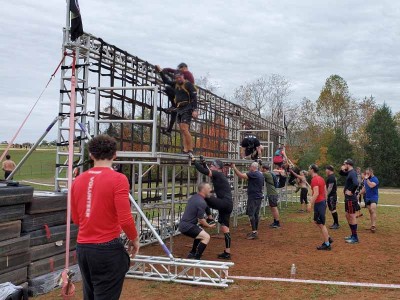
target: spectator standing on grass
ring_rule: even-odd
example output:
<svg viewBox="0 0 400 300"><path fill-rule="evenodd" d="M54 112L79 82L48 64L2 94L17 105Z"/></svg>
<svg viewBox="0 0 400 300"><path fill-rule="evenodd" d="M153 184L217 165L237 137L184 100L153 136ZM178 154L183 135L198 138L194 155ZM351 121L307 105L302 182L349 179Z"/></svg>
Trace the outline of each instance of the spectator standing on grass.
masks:
<svg viewBox="0 0 400 300"><path fill-rule="evenodd" d="M245 173L240 172L233 163L231 166L235 173L239 178L248 180L248 185L247 192L248 198L247 203L246 214L248 215L252 229L252 231L247 235L247 239L251 240L259 238L258 237L259 214L263 197L264 176L258 169L259 164L257 162L253 162L249 168L249 172Z"/></svg>
<svg viewBox="0 0 400 300"><path fill-rule="evenodd" d="M326 217L326 188L324 179L318 175L319 169L317 165L313 164L309 167L309 172L312 178L311 183L312 195L310 203L312 206L307 208L311 211L311 207L314 206L314 221L317 226L320 230L323 238L323 241L322 245L317 247L317 250L331 250L331 244L333 241L330 237L327 229L325 225Z"/></svg>
<svg viewBox="0 0 400 300"><path fill-rule="evenodd" d="M276 186L278 184L274 181L277 181L277 177L275 180L274 177L275 176L270 170L270 166L265 164L262 166L262 170L266 184L268 202L274 219L273 223L269 224L271 228L280 228L280 220L279 211L277 206L279 199L279 197Z"/></svg>
<svg viewBox="0 0 400 300"><path fill-rule="evenodd" d="M331 165L327 166L326 167L326 171L327 179L326 183L327 193L327 201L328 207L332 215L333 219L333 225L329 227L335 230L340 228L336 206L337 206L337 181L334 172L334 167Z"/></svg>
<svg viewBox="0 0 400 300"><path fill-rule="evenodd" d="M357 174L353 167L354 163L352 159L346 159L341 168L340 175L346 176L345 186L344 188L345 204L346 218L348 222L351 232L350 236L345 237L345 241L350 244L354 244L359 243L359 240L357 232L357 222L356 213L359 209L358 201L355 193L358 186Z"/></svg>
<svg viewBox="0 0 400 300"><path fill-rule="evenodd" d="M302 213L306 211L306 207L308 204L308 189L306 176L307 174L305 170L300 171L300 174L296 174L292 169L290 169L290 173L294 176L296 177L298 186L300 189L300 197L301 209L298 211Z"/></svg>
<svg viewBox="0 0 400 300"><path fill-rule="evenodd" d="M111 165L116 157L117 145L115 139L106 135L100 135L93 138L88 145L90 158L94 161L94 167L83 173L74 180L71 191L71 202L72 220L79 228L77 240L77 249L78 263L82 274L84 299L100 299L115 300L119 299L122 289L125 275L129 268L131 259L139 252L139 239L131 211L129 197L129 184L126 176L113 170ZM130 240L127 253L120 238L122 229Z"/></svg>
<svg viewBox="0 0 400 300"><path fill-rule="evenodd" d="M2 164L2 169L4 172L4 179L8 179L7 178L12 172L16 167L16 166L15 162L11 160L11 156L8 154L6 155L6 159ZM12 180L12 178L9 179Z"/></svg>
<svg viewBox="0 0 400 300"><path fill-rule="evenodd" d="M361 194L365 194L365 202L370 214L371 225L370 230L374 234L376 231L377 206L379 198L379 182L378 178L374 174L372 168L367 168L365 172L364 186Z"/></svg>

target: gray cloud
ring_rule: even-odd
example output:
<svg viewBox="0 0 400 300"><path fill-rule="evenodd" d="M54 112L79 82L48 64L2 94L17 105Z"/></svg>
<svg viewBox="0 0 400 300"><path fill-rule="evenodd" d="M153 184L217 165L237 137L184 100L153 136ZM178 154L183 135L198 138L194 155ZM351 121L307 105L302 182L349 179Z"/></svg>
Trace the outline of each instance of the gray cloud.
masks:
<svg viewBox="0 0 400 300"><path fill-rule="evenodd" d="M292 101L298 101L304 97L316 99L327 77L332 74L339 74L347 81L352 95L357 98L373 95L379 103L387 102L395 112L400 110L400 88L398 84L400 73L398 68L399 54L400 3L393 1L345 1L274 1L185 1L178 4L174 1L101 1L87 0L80 3L85 30L146 60L165 66L173 66L182 61L188 62L196 77L210 73L213 81L220 83L219 94L232 95L235 87L265 74L276 73L284 75L293 85ZM65 23L65 1L32 1L24 0L4 3L2 7L0 42L0 98L2 104L0 122L0 140L10 139L43 88L61 57L62 28ZM57 77L46 92L21 134L18 141L35 140L57 113L58 103L59 78ZM57 133L54 129L49 139L54 139Z"/></svg>

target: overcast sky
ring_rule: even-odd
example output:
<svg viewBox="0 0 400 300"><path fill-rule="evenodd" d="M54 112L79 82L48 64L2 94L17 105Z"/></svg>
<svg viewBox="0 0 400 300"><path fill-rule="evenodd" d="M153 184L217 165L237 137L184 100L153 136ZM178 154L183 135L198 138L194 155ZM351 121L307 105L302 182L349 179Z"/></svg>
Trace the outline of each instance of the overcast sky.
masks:
<svg viewBox="0 0 400 300"><path fill-rule="evenodd" d="M299 101L304 97L316 99L327 77L332 74L338 74L347 81L351 94L356 98L373 95L378 103L387 102L395 112L400 111L400 70L399 65L400 1L386 0L285 1L279 0L238 1L228 0L175 1L79 0L85 30L151 63L174 67L182 61L186 62L196 77L210 73L212 82L217 82L220 87L218 94L232 95L235 87L264 75L275 73L285 76L292 83L291 101ZM61 58L62 28L65 24L65 0L42 1L19 0L2 2L2 17L0 21L0 102L0 140L10 140L41 91ZM18 138L19 142L36 140L58 112L59 84L58 73ZM56 138L55 127L47 140Z"/></svg>

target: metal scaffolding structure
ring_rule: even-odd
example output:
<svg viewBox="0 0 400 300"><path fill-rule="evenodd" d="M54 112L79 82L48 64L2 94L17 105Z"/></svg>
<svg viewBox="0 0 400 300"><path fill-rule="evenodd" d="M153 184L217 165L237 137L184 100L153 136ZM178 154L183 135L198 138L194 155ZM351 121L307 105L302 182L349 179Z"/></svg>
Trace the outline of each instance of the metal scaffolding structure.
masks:
<svg viewBox="0 0 400 300"><path fill-rule="evenodd" d="M200 181L209 179L198 173L182 150L179 132L174 128L171 137L161 135L161 129L167 127L171 115L164 110L168 107L168 100L163 90L164 86L155 70L155 66L90 34L85 33L75 42L70 41L68 30L64 30L63 51L75 52L76 58L76 109L74 119L79 126L70 127L71 101L71 62L67 56L61 70L61 81L59 107L58 136L55 184L57 190L66 189L68 160L68 132L75 131L74 146L74 165L82 171L87 157L86 149L87 133L93 136L104 133L114 137L118 143L116 166L130 179L131 193L143 213L133 210L137 226L140 232L140 243L147 244L170 238L171 252L173 247L173 236L179 234L178 225L188 198L196 192L196 184ZM198 92L199 117L192 122L191 129L196 155L203 155L208 163L216 158L227 164L236 163L240 168L247 167L253 161L239 159L240 142L247 130L242 130L244 124L250 124L264 147L263 161L271 163L275 146L284 139L284 127L259 117L250 111L199 87ZM229 281L226 276L231 263L204 262L196 262L192 260L176 260L167 263L163 258L139 257L135 261L135 266L129 273L128 277L175 281L184 283L189 280L192 284L226 286ZM233 224L237 226L238 217L245 212L247 202L246 183L232 175L232 171L228 166L224 171L230 180L234 199Z"/></svg>

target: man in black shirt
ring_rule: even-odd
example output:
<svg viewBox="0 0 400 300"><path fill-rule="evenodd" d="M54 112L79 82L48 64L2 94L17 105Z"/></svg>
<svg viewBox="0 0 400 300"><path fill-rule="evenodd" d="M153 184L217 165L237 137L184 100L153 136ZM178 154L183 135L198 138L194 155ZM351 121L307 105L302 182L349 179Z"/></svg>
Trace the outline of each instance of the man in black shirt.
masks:
<svg viewBox="0 0 400 300"><path fill-rule="evenodd" d="M246 212L249 218L252 229L252 232L247 235L247 239L258 239L258 234L259 214L263 197L264 177L262 173L258 169L258 162L254 162L250 165L249 172L245 173L241 173L234 164L230 164L235 173L239 178L248 180L247 194L248 196Z"/></svg>
<svg viewBox="0 0 400 300"><path fill-rule="evenodd" d="M209 184L205 183L198 184L198 194L194 195L189 199L182 217L179 224L179 229L181 233L194 239L193 245L192 249L188 255L188 258L200 259L210 240L210 235L203 229L197 225L199 223L202 227L209 228L214 228L215 224L210 225L206 222L205 217L205 210L207 206L205 198L209 197L211 192L211 188Z"/></svg>
<svg viewBox="0 0 400 300"><path fill-rule="evenodd" d="M337 201L337 182L336 178L334 174L334 167L331 165L327 165L326 168L327 182L326 180L327 196L327 201L328 207L332 215L334 222L332 226L330 226L330 229L339 229L340 227L338 219L338 214L336 209Z"/></svg>
<svg viewBox="0 0 400 300"><path fill-rule="evenodd" d="M188 154L191 159L193 156L193 151L192 138L189 130L192 118L198 118L197 103L197 91L195 87L191 82L187 81L182 73L178 71L174 75L175 81L170 80L162 71L160 74L162 79L164 83L173 87L175 92L175 97L174 101L176 108L177 115L177 119L182 137L183 145L183 153Z"/></svg>
<svg viewBox="0 0 400 300"><path fill-rule="evenodd" d="M241 142L240 147L241 145L241 159L249 157L253 160L257 160L262 158L262 152L263 148L258 139L255 135L248 133L245 137Z"/></svg>
<svg viewBox="0 0 400 300"><path fill-rule="evenodd" d="M358 200L355 193L358 186L358 181L356 172L354 169L354 163L352 159L347 159L343 164L341 168L340 175L347 176L346 178L344 190L345 200L345 204L346 218L348 222L349 226L351 230L351 235L345 238L346 242L350 244L355 244L359 242L357 231L357 223L356 212L359 208Z"/></svg>
<svg viewBox="0 0 400 300"><path fill-rule="evenodd" d="M218 258L225 259L230 259L231 238L229 229L230 217L233 207L233 203L231 189L230 185L228 180L222 171L223 169L223 163L219 160L213 160L211 164L210 168L198 161L193 160L196 168L199 172L207 176L211 177L214 188L215 193L217 197L211 196L205 199L208 206L211 208L218 210L218 221L221 225L221 230L224 234L225 242L225 248L224 252L218 255ZM212 215L209 209L205 211L208 215Z"/></svg>

